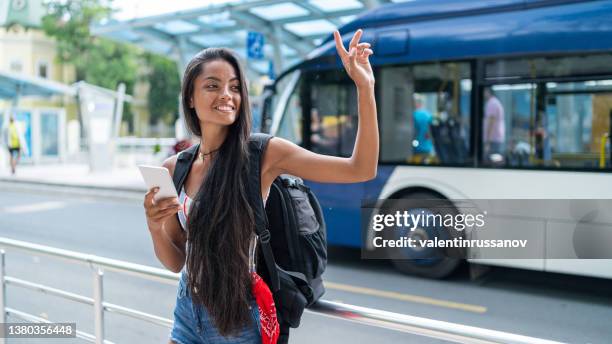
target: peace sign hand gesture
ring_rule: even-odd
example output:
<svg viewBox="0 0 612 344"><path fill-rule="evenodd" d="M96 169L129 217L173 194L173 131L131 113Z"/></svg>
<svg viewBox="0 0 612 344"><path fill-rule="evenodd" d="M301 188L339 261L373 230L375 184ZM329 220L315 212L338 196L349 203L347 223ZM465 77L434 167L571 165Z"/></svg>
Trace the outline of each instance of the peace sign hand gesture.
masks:
<svg viewBox="0 0 612 344"><path fill-rule="evenodd" d="M349 44L349 50L347 51L344 46L339 32L335 30L334 36L337 52L341 59L344 67L348 74L355 83L357 87L370 87L374 85L374 75L369 60L369 56L373 54L369 43L358 43L363 33L364 32L360 29L356 31Z"/></svg>

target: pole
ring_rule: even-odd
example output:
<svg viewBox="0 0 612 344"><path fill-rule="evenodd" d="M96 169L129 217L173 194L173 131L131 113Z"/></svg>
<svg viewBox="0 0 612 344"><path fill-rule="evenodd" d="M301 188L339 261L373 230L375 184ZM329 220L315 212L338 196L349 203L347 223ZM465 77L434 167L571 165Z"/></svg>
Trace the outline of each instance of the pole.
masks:
<svg viewBox="0 0 612 344"><path fill-rule="evenodd" d="M94 274L94 324L95 344L104 344L104 318L103 295L103 272L99 269L95 269Z"/></svg>

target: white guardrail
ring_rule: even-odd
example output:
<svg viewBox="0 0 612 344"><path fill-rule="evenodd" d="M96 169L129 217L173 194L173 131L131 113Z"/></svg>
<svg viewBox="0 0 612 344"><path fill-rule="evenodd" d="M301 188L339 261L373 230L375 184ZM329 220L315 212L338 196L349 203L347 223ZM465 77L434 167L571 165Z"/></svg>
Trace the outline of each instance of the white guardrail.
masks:
<svg viewBox="0 0 612 344"><path fill-rule="evenodd" d="M49 320L8 307L6 300L6 287L10 285L28 289L93 306L94 314L94 334L76 330L76 336L89 342L113 344L104 338L104 312L111 312L166 327L172 328L173 320L103 301L103 282L104 270L111 270L165 283L177 283L180 276L169 271L148 266L51 247L0 237L0 311L0 323L6 323L7 315L30 322L49 323ZM323 300L320 300L317 304L306 310L312 313L398 331L461 343L469 343L560 344L558 342L508 333L407 315ZM92 268L93 290L93 298L77 294L5 275L5 249L12 249L29 253L59 258L75 263L88 265ZM6 344L6 338L0 338L0 344Z"/></svg>

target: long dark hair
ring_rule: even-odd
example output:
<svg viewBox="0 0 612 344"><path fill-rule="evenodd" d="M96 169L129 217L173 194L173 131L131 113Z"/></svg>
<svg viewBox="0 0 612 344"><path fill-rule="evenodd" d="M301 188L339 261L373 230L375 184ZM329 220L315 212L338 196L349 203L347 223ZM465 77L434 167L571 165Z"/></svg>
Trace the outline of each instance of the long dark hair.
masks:
<svg viewBox="0 0 612 344"><path fill-rule="evenodd" d="M247 187L248 177L248 141L250 133L251 115L246 82L243 70L236 55L231 50L220 48L209 48L200 52L189 62L184 75L182 87L182 104L187 126L192 133L200 137L202 133L196 111L189 106L194 92L194 81L202 71L205 63L215 60L223 60L232 65L240 82L241 101L236 121L229 126L226 139L213 157L211 165L196 196L190 213L188 227L188 250L187 257L188 285L193 301L206 307L221 335L231 335L251 323L251 318L248 308L251 290L251 280L248 268L250 239L254 229L254 218L253 211L248 201Z"/></svg>

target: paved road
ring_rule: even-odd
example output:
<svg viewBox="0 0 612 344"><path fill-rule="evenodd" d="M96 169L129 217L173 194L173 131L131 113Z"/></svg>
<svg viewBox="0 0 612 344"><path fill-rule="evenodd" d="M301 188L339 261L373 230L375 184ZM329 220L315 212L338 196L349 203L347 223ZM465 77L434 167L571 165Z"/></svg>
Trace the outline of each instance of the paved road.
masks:
<svg viewBox="0 0 612 344"><path fill-rule="evenodd" d="M330 263L325 275L327 290L326 299L424 317L574 343L608 343L612 341L612 329L609 325L612 318L612 281L597 279L498 268L476 281L469 281L465 269L446 281L434 281L397 274L385 261L360 261L358 250L331 248ZM141 201L54 194L47 192L20 192L3 190L0 194L0 236L159 267L145 224ZM324 317L316 314L305 314L301 328L292 331L292 343L440 343L444 341L406 334ZM31 280L90 296L92 291L91 270L85 266L76 266L54 259L35 257L9 251L7 257L7 269L9 275ZM110 302L171 318L176 287L107 271L105 278L105 297ZM93 332L93 313L90 306L79 305L29 291L9 287L8 306L59 321L77 321L80 330ZM113 314L107 314L106 337L117 343L165 343L169 329L144 323ZM60 342L45 339L44 343ZM13 340L8 343L21 343Z"/></svg>

